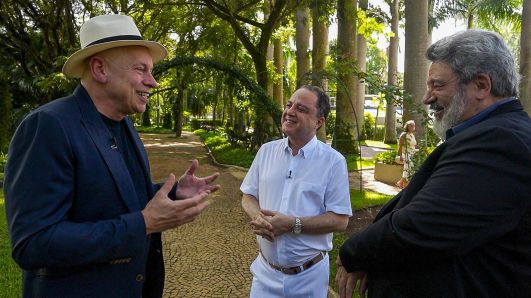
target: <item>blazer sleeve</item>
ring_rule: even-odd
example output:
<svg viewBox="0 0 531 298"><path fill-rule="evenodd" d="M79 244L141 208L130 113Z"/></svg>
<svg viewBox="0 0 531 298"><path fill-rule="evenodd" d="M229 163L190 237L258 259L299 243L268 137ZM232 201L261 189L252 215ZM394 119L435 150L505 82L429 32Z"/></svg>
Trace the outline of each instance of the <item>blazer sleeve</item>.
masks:
<svg viewBox="0 0 531 298"><path fill-rule="evenodd" d="M29 115L18 128L11 143L5 175L5 203L9 233L15 261L24 269L29 270L44 267L65 267L108 262L117 258L136 256L146 251L148 243L143 217L140 211L122 215L115 218L95 221L77 221L69 216L69 211L76 200L74 196L76 186L76 164L69 139L62 122L55 116L45 112L37 112ZM106 199L99 196L93 200Z"/></svg>
<svg viewBox="0 0 531 298"><path fill-rule="evenodd" d="M357 270L395 270L411 266L416 266L463 255L490 241L503 237L516 228L530 204L529 195L531 191L531 155L527 145L511 131L501 128L496 128L474 134L466 141L450 142L435 167L431 176L422 188L409 203L388 213L362 232L348 239L340 249L340 256L343 264L349 272Z"/></svg>

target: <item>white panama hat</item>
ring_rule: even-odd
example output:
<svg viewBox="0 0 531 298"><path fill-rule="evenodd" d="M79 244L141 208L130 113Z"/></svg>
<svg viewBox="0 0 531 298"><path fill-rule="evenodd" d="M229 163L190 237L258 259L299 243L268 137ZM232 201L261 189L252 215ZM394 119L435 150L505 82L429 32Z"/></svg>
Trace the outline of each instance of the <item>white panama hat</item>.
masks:
<svg viewBox="0 0 531 298"><path fill-rule="evenodd" d="M168 52L164 46L157 42L143 40L139 31L132 18L125 15L110 14L98 16L90 19L83 24L80 30L80 37L81 49L70 56L64 64L62 71L66 76L73 78L80 78L83 72L85 59L97 53L108 49L125 46L143 46L149 49L154 63L158 62L166 57Z"/></svg>

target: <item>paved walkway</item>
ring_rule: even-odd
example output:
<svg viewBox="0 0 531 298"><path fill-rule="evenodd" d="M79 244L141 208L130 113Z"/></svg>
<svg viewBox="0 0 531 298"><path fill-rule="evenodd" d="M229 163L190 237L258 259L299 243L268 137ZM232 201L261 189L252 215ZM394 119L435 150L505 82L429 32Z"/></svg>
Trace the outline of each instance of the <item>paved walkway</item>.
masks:
<svg viewBox="0 0 531 298"><path fill-rule="evenodd" d="M211 196L211 204L207 210L193 222L164 233L163 237L166 271L166 279L164 297L192 298L197 297L248 297L252 278L248 267L258 253L255 238L248 225L248 219L241 207L239 187L246 171L237 168L220 166L213 163L205 148L198 137L189 132L183 132L182 138L176 138L169 134L140 134L148 152L154 181L164 181L170 172L180 176L188 168L190 159L198 158L200 166L197 175L204 176L217 171L221 174L217 181L223 188ZM371 169L362 172L362 184L364 188L386 193L397 193L397 188L373 181ZM351 176L351 187L359 188L359 176L354 172Z"/></svg>

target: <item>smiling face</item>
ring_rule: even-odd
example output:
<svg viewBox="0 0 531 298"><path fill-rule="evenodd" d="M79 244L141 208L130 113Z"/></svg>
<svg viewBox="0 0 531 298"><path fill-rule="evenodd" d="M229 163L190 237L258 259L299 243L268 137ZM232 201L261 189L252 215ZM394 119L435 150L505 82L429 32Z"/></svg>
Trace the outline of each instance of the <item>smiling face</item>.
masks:
<svg viewBox="0 0 531 298"><path fill-rule="evenodd" d="M467 87L459 84L459 79L448 64L440 62L435 62L430 67L428 79L427 83L428 89L424 98L423 102L429 106L431 111L434 112L434 130L440 137L444 138L447 130L465 120L468 100L467 99Z"/></svg>
<svg viewBox="0 0 531 298"><path fill-rule="evenodd" d="M317 130L324 123L324 117L318 115L317 101L318 101L317 95L313 92L304 88L300 88L294 93L286 105L281 120L283 133L287 135L290 141L296 145L302 147L315 135Z"/></svg>
<svg viewBox="0 0 531 298"><path fill-rule="evenodd" d="M114 49L104 52L100 55L103 59L106 73L106 82L103 86L106 97L109 101L108 102L111 118L117 120L123 119L126 115L144 112L148 101L150 90L158 85L151 73L153 68L152 58L148 49L143 47L135 46L133 47L123 47Z"/></svg>

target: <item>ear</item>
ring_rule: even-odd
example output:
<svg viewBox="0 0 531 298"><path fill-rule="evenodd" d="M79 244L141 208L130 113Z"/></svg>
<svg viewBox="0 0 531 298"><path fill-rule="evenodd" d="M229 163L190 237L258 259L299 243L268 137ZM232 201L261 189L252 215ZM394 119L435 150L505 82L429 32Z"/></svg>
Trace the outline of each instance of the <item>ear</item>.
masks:
<svg viewBox="0 0 531 298"><path fill-rule="evenodd" d="M107 74L107 70L105 67L105 62L103 58L96 56L94 56L90 58L88 64L90 73L94 80L100 83L105 83L108 81Z"/></svg>
<svg viewBox="0 0 531 298"><path fill-rule="evenodd" d="M319 117L316 124L317 126L316 125L316 130L319 130L320 129L323 124L324 126L325 120L325 118L323 117Z"/></svg>
<svg viewBox="0 0 531 298"><path fill-rule="evenodd" d="M478 74L473 80L473 83L475 88L476 96L479 99L483 99L489 97L491 94L492 83L491 78L488 74L480 73L482 74Z"/></svg>

